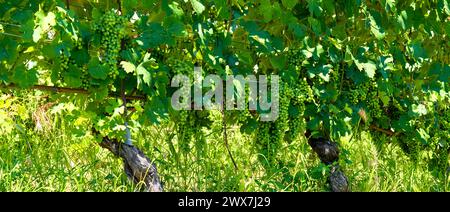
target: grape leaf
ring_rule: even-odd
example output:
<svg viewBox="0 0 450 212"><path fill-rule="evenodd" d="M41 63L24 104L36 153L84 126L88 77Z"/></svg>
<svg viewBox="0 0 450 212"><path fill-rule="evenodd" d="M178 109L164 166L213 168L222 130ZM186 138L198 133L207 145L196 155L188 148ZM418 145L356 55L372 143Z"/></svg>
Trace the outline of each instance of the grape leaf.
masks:
<svg viewBox="0 0 450 212"><path fill-rule="evenodd" d="M144 31L141 35L137 40L138 44L142 46L143 49L153 48L158 46L162 44L168 44L172 45L174 43L174 39L172 35L168 32L166 30L161 24L157 23L151 23L150 25L146 26Z"/></svg>
<svg viewBox="0 0 450 212"><path fill-rule="evenodd" d="M91 90L90 94L94 101L100 101L105 100L105 99L108 95L109 92L108 87L104 86L99 86L101 87L96 87L95 90Z"/></svg>
<svg viewBox="0 0 450 212"><path fill-rule="evenodd" d="M104 80L107 78L108 70L108 69L105 65L101 65L98 59L99 58L93 58L88 65L88 71L91 76L95 79L99 79Z"/></svg>
<svg viewBox="0 0 450 212"><path fill-rule="evenodd" d="M133 11L138 5L138 0L125 0L127 1L123 1L123 4L122 9L125 14L131 14Z"/></svg>
<svg viewBox="0 0 450 212"><path fill-rule="evenodd" d="M153 96L149 101L144 107L144 113L146 116L147 120L150 120L151 123L160 123L160 118L166 116L167 114L167 108L168 108L164 103L162 99L161 99L157 96Z"/></svg>
<svg viewBox="0 0 450 212"><path fill-rule="evenodd" d="M261 3L261 5L259 9L260 15L262 15L264 17L264 21L266 22L270 22L272 20L273 14L273 7L270 1L271 0L262 0Z"/></svg>
<svg viewBox="0 0 450 212"><path fill-rule="evenodd" d="M63 74L64 81L67 85L69 87L77 88L82 86L82 82L81 77L82 73L81 71L76 65L70 64L68 70L68 71Z"/></svg>
<svg viewBox="0 0 450 212"><path fill-rule="evenodd" d="M150 85L151 79L151 75L147 69L142 66L144 65L139 65L136 69L137 74L142 77L137 79L142 79L142 80L145 84ZM141 83L140 82L142 81L138 80L138 87Z"/></svg>
<svg viewBox="0 0 450 212"><path fill-rule="evenodd" d="M183 23L177 18L173 16L172 16L165 19L164 24L163 24L169 34L173 36L182 36L185 32L185 27Z"/></svg>
<svg viewBox="0 0 450 212"><path fill-rule="evenodd" d="M11 62L15 59L16 59L18 53L17 48L18 43L14 40L8 37L1 39L0 40L0 61L6 61Z"/></svg>
<svg viewBox="0 0 450 212"><path fill-rule="evenodd" d="M450 65L446 64L443 68L443 69L440 75L439 76L438 80L442 81L443 82L449 82L450 80Z"/></svg>
<svg viewBox="0 0 450 212"><path fill-rule="evenodd" d="M77 65L81 66L88 63L90 58L87 49L83 49L79 50L76 50L71 52L71 57L75 62Z"/></svg>
<svg viewBox="0 0 450 212"><path fill-rule="evenodd" d="M426 105L420 104L413 104L412 107L412 111L416 114L420 116L426 115L427 114L427 110L425 106Z"/></svg>
<svg viewBox="0 0 450 212"><path fill-rule="evenodd" d="M430 139L430 136L424 129L420 128L416 130L416 134L419 136L416 136L424 145L428 144L428 140Z"/></svg>
<svg viewBox="0 0 450 212"><path fill-rule="evenodd" d="M177 17L182 17L184 14L183 9L179 7L179 4L178 3L174 1L175 2L173 2L167 6L172 10L174 16Z"/></svg>
<svg viewBox="0 0 450 212"><path fill-rule="evenodd" d="M386 0L385 4L385 8L386 12L390 11L395 12L396 10L396 1L394 0Z"/></svg>
<svg viewBox="0 0 450 212"><path fill-rule="evenodd" d="M190 0L192 6L194 10L197 14L201 14L205 9L205 6L203 4L196 0Z"/></svg>
<svg viewBox="0 0 450 212"><path fill-rule="evenodd" d="M270 61L273 67L274 68L278 70L282 70L285 66L287 59L285 56L275 56L270 58Z"/></svg>
<svg viewBox="0 0 450 212"><path fill-rule="evenodd" d="M311 17L308 17L308 21L313 31L316 35L320 35L322 32L320 20L319 22L318 20Z"/></svg>
<svg viewBox="0 0 450 212"><path fill-rule="evenodd" d="M427 56L427 54L425 50L420 42L416 41L417 42L412 43L409 48L412 53L414 57L414 58L418 59L423 58L424 60Z"/></svg>
<svg viewBox="0 0 450 212"><path fill-rule="evenodd" d="M48 31L50 28L51 27L56 25L56 15L52 12L48 12L46 15L43 10L39 10L39 11L35 13L36 18L37 22L37 26L34 30L33 35L33 40L35 43L38 42L41 38L43 33Z"/></svg>
<svg viewBox="0 0 450 212"><path fill-rule="evenodd" d="M376 69L376 66L374 62L372 61L367 61L369 62L360 64L359 68L360 70L364 70L369 78L374 78Z"/></svg>
<svg viewBox="0 0 450 212"><path fill-rule="evenodd" d="M36 69L26 70L25 66L22 64L18 66L17 66L12 77L12 81L18 85L22 88L28 88L32 86L37 83L38 80L37 73Z"/></svg>
<svg viewBox="0 0 450 212"><path fill-rule="evenodd" d="M371 11L368 16L369 16L370 24L370 29L371 31L378 40L379 40L383 39L386 35L386 34L382 28L381 25L381 16L378 12L374 11Z"/></svg>
<svg viewBox="0 0 450 212"><path fill-rule="evenodd" d="M305 30L306 32L305 26L294 22L295 23L291 23L288 25L290 30L291 30L298 40L299 39L303 39L305 37L306 33Z"/></svg>
<svg viewBox="0 0 450 212"><path fill-rule="evenodd" d="M120 64L125 71L127 73L131 73L135 72L136 68L135 65L129 62L125 61L121 61L121 63Z"/></svg>
<svg viewBox="0 0 450 212"><path fill-rule="evenodd" d="M394 58L390 57L381 56L379 62L380 72L383 77L383 78L387 79L389 76L389 71L390 71L394 70L394 66L393 59Z"/></svg>
<svg viewBox="0 0 450 212"><path fill-rule="evenodd" d="M283 6L287 8L289 10L290 10L299 2L296 0L282 0L282 2Z"/></svg>
<svg viewBox="0 0 450 212"><path fill-rule="evenodd" d="M320 17L322 13L323 10L321 6L320 5L320 0L307 0L308 5L308 9L310 13L317 17Z"/></svg>

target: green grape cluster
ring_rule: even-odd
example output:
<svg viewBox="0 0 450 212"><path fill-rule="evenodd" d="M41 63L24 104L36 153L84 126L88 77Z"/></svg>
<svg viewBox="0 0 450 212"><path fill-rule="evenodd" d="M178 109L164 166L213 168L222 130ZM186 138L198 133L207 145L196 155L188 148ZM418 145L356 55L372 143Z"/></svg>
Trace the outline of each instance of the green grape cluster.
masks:
<svg viewBox="0 0 450 212"><path fill-rule="evenodd" d="M62 52L59 57L60 70L61 71L56 72L57 75L54 76L56 85L57 84L65 84L61 82L63 81L58 81L64 77L62 77L64 72L69 71L69 67L74 67L77 69L81 70L81 74L80 79L82 82L81 88L86 89L88 89L90 84L90 76L88 72L87 67L86 65L82 65L76 64L76 60L75 60L69 56L68 56Z"/></svg>
<svg viewBox="0 0 450 212"><path fill-rule="evenodd" d="M298 71L302 69L301 68L302 64L305 59L305 58L300 48L292 48L294 49L289 49L287 52L287 59L289 66L291 66L294 70Z"/></svg>
<svg viewBox="0 0 450 212"><path fill-rule="evenodd" d="M195 133L193 128L191 127L193 123L192 122L196 120L191 119L189 112L190 111L186 111L182 110L184 111L180 111L180 121L178 125L179 129L178 133L179 137L179 146L182 152L186 153L190 151L190 142L192 138L194 133Z"/></svg>
<svg viewBox="0 0 450 212"><path fill-rule="evenodd" d="M365 102L366 100L367 94L369 91L370 87L370 83L362 83L357 85L356 85L355 89L351 89L350 92L349 99L351 103L355 105L361 102Z"/></svg>
<svg viewBox="0 0 450 212"><path fill-rule="evenodd" d="M313 93L311 88L305 79L299 79L298 81L289 83L284 81L280 82L279 90L277 91L279 95L279 114L277 120L273 122L260 122L256 136L256 140L259 151L265 158L270 164L274 165L277 159L276 155L283 141L287 141L290 142L295 139L300 135L301 135L305 128L305 122L303 116L305 109L305 102L313 102ZM290 113L290 107L296 108L299 111L295 113Z"/></svg>
<svg viewBox="0 0 450 212"><path fill-rule="evenodd" d="M250 90L249 86L245 86L244 103L245 101L244 106L245 108L246 109L237 111L238 113L237 118L240 123L244 123L248 120L247 119L252 117L252 114L251 114L248 106L250 101Z"/></svg>
<svg viewBox="0 0 450 212"><path fill-rule="evenodd" d="M180 74L185 75L189 77L193 77L194 67L193 63L191 61L179 59L175 57L168 57L166 61L167 65L171 68L171 72L173 76Z"/></svg>
<svg viewBox="0 0 450 212"><path fill-rule="evenodd" d="M314 98L314 96L313 91L311 87L307 82L306 78L302 78L304 79L299 80L293 85L288 85L291 87L292 93L292 103L295 105L303 104L305 102L312 102Z"/></svg>
<svg viewBox="0 0 450 212"><path fill-rule="evenodd" d="M378 97L378 93L377 88L374 83L364 83L367 84L364 88L367 88L365 95L360 96L360 98L365 100L366 101L367 109L368 109L371 116L372 117L378 119L382 117L383 113L381 106L380 98Z"/></svg>
<svg viewBox="0 0 450 212"><path fill-rule="evenodd" d="M70 59L66 54L62 53L60 55L60 67L62 71L67 71L69 67Z"/></svg>
<svg viewBox="0 0 450 212"><path fill-rule="evenodd" d="M217 18L218 12L217 7L214 5L210 7L208 11L208 16L211 20L215 20Z"/></svg>
<svg viewBox="0 0 450 212"><path fill-rule="evenodd" d="M104 51L103 58L103 62L110 67L109 78L115 78L119 75L118 64L119 54L121 47L122 41L125 37L126 33L125 34L126 17L120 15L113 11L108 11L103 15L98 23L94 24L94 30L100 32L101 36L101 44Z"/></svg>
<svg viewBox="0 0 450 212"><path fill-rule="evenodd" d="M288 141L291 141L295 139L304 131L305 127L305 121L303 117L304 112L306 108L305 102L309 102L313 101L313 93L311 88L308 84L305 78L302 80L297 81L295 85L293 85L293 98L291 99L292 105L298 109L298 113L290 117L289 122L289 130L287 134Z"/></svg>
<svg viewBox="0 0 450 212"><path fill-rule="evenodd" d="M344 70L340 69L340 65L338 64L337 63L333 69L330 74L332 79L333 79L334 82L339 82L341 81L341 77L342 73Z"/></svg>
<svg viewBox="0 0 450 212"><path fill-rule="evenodd" d="M75 43L75 48L78 50L82 50L83 48L83 43L82 39L78 39Z"/></svg>
<svg viewBox="0 0 450 212"><path fill-rule="evenodd" d="M377 88L373 82L369 81L370 82L367 82L356 85L355 89L351 89L348 97L351 103L355 105L360 103L364 103L366 105L371 117L376 118L378 119L382 117L383 113L381 106L380 98L378 97L378 93Z"/></svg>
<svg viewBox="0 0 450 212"><path fill-rule="evenodd" d="M357 105L359 102L359 91L357 90L351 90L349 93L348 97L351 104L352 103L353 105Z"/></svg>
<svg viewBox="0 0 450 212"><path fill-rule="evenodd" d="M178 144L180 149L183 153L187 153L190 152L191 148L191 141L194 139L202 139L203 134L202 133L202 128L200 124L198 122L198 118L195 111L182 110L178 112L177 125ZM199 144L196 143L197 147Z"/></svg>
<svg viewBox="0 0 450 212"><path fill-rule="evenodd" d="M61 51L57 60L56 65L58 65L58 68L53 69L51 74L51 78L52 82L56 85L61 85L62 74L68 70L69 69L70 59L64 52L65 51Z"/></svg>
<svg viewBox="0 0 450 212"><path fill-rule="evenodd" d="M170 68L171 73L172 77L173 77L179 74L184 75L190 78L190 79L194 79L193 78L194 67L192 63L186 60L181 60L177 58L173 57L170 57L166 59L166 63ZM191 91L190 89L182 89L181 92L181 101L185 101L184 97L188 96Z"/></svg>
<svg viewBox="0 0 450 212"><path fill-rule="evenodd" d="M378 95L377 91L372 90L368 93L368 97L369 99L367 103L367 106L372 117L378 119L382 117L383 113L383 111L380 105L380 99L378 96Z"/></svg>
<svg viewBox="0 0 450 212"><path fill-rule="evenodd" d="M288 141L292 141L298 137L303 131L305 128L305 121L302 115L304 114L299 114L298 116L292 117L289 121L289 130L287 133L287 135Z"/></svg>
<svg viewBox="0 0 450 212"><path fill-rule="evenodd" d="M270 151L272 143L271 140L271 127L272 123L268 122L260 122L256 133L256 146L258 150L261 154L260 155L260 161L264 161L268 160L270 164L270 161L274 161L273 156L270 155Z"/></svg>
<svg viewBox="0 0 450 212"><path fill-rule="evenodd" d="M279 111L278 118L273 122L260 122L256 136L256 140L258 149L262 156L264 156L264 160L270 164L275 164L277 157L277 153L280 148L280 146L284 140L288 140L289 134L287 134L291 125L289 117L289 109L292 101L297 94L294 93L294 91L288 83L281 81L278 90L274 90L275 93L278 93L279 97ZM299 99L304 97L296 97Z"/></svg>
<svg viewBox="0 0 450 212"><path fill-rule="evenodd" d="M88 90L90 85L90 76L87 70L87 67L81 67L82 73L81 79L82 81L82 88L86 90Z"/></svg>
<svg viewBox="0 0 450 212"><path fill-rule="evenodd" d="M274 129L272 135L272 142L282 142L284 139L285 134L288 129L289 108L292 96L293 96L293 92L290 88L288 84L282 81L281 80L279 92L279 114L278 118L274 123Z"/></svg>

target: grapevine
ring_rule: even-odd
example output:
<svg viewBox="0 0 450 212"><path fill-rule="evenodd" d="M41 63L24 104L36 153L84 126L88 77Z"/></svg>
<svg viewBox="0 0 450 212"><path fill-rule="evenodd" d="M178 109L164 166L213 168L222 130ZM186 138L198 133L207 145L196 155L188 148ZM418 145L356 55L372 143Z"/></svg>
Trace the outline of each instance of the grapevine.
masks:
<svg viewBox="0 0 450 212"><path fill-rule="evenodd" d="M304 150L298 143L305 142L316 152L320 142L335 148L358 146L345 141L357 133L378 136L385 133L383 142L402 150L418 164L429 162L439 181L449 167L448 160L450 133L450 106L449 0L427 1L327 1L318 0L298 1L208 1L204 0L176 1L62 1L0 1L0 90L12 97L18 94L11 89L38 89L34 96L56 104L49 113L59 115L60 120L79 124L93 132L76 133L117 140L120 146L126 131L132 126L132 133L141 132L147 127L167 127L175 130L170 134L182 153L187 154L194 148L202 149L210 139L224 139L227 152L239 155L259 155L262 163L277 168L277 163L292 159L287 153L291 147ZM277 97L276 108L279 113L275 121L264 122L262 116L268 111L248 109L249 102L246 98L244 110L211 112L204 107L194 111L178 110L172 105L172 95L180 89L171 85L175 76L186 75L192 83L197 66L202 68L202 78L214 74L224 81L229 76L259 77L276 75L281 79L278 90L270 86L269 102ZM180 91L182 102L193 107L193 95L199 88L192 85ZM246 145L231 142L252 138L250 151L239 149ZM234 89L247 97L251 92L249 86L239 88L233 80ZM289 186L279 181L272 183L282 189L297 183L291 180ZM201 92L218 91L216 86L201 87ZM345 171L352 171L352 165L339 163ZM151 149L166 150L157 145L166 145L153 142ZM309 177L295 174L299 181L308 181ZM16 124L11 129L30 130ZM24 120L32 112L21 111ZM300 170L282 170L289 175ZM202 155L198 153L196 161L203 161ZM245 159L239 159L236 164L245 163ZM249 174L236 173L236 178ZM244 186L255 184L240 181ZM10 116L7 110L1 117ZM237 139L226 137L241 136Z"/></svg>

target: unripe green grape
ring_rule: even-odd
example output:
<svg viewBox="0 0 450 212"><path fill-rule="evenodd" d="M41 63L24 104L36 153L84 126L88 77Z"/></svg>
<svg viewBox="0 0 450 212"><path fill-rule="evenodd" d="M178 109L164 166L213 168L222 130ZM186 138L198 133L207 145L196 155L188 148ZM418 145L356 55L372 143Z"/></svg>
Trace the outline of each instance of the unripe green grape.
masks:
<svg viewBox="0 0 450 212"><path fill-rule="evenodd" d="M305 126L303 115L305 110L305 102L313 101L313 96L311 87L307 83L306 79L300 79L292 85L288 85L293 89L293 97L291 100L292 105L296 107L299 110L297 114L289 118L289 130L287 133L287 141L291 141L297 138L304 130Z"/></svg>
<svg viewBox="0 0 450 212"><path fill-rule="evenodd" d="M169 57L166 61L167 65L171 68L171 73L172 71L173 76L180 74L185 75L189 77L193 77L194 66L193 65L191 61L184 60L173 57Z"/></svg>
<svg viewBox="0 0 450 212"><path fill-rule="evenodd" d="M294 105L301 104L306 101L309 102L313 101L314 96L311 88L308 84L305 78L304 79L300 79L293 85L289 85L291 91L292 97L292 99L291 100Z"/></svg>
<svg viewBox="0 0 450 212"><path fill-rule="evenodd" d="M287 53L288 64L296 70L298 71L301 69L302 63L305 58L300 49L298 48L292 48L294 49L289 49Z"/></svg>
<svg viewBox="0 0 450 212"><path fill-rule="evenodd" d="M289 120L289 126L288 137L291 141L295 139L304 131L305 125L305 121L302 115L304 114L302 114Z"/></svg>
<svg viewBox="0 0 450 212"><path fill-rule="evenodd" d="M351 90L349 95L348 97L351 103L355 105L359 103L359 96L360 96L358 91L356 90Z"/></svg>
<svg viewBox="0 0 450 212"><path fill-rule="evenodd" d="M187 153L190 151L191 147L191 143L194 138L202 137L202 131L201 127L196 121L198 118L195 113L197 112L193 111L182 110L178 112L177 127L178 144L180 149L183 153Z"/></svg>
<svg viewBox="0 0 450 212"><path fill-rule="evenodd" d="M126 21L126 18L119 15L113 11L107 11L100 20L100 23L96 24L100 27L95 28L102 34L101 43L104 51L103 58L103 62L109 66L110 70L108 76L113 79L117 78L119 71L117 66L119 58L119 53L121 49L121 43L124 36L124 29Z"/></svg>
<svg viewBox="0 0 450 212"><path fill-rule="evenodd" d="M68 57L63 53L61 54L60 55L60 65L62 70L66 70L68 69L70 60L69 57Z"/></svg>
<svg viewBox="0 0 450 212"><path fill-rule="evenodd" d="M256 135L256 141L259 148L264 148L269 142L270 144L270 122L260 122L259 125Z"/></svg>
<svg viewBox="0 0 450 212"><path fill-rule="evenodd" d="M76 45L76 49L81 50L83 49L83 43L82 39L78 39L75 44Z"/></svg>
<svg viewBox="0 0 450 212"><path fill-rule="evenodd" d="M281 81L280 85L279 96L279 115L277 119L274 124L275 124L275 129L273 135L273 142L280 142L284 140L285 132L287 131L288 127L288 120L289 112L290 98L292 95L292 93L287 83Z"/></svg>
<svg viewBox="0 0 450 212"><path fill-rule="evenodd" d="M82 73L81 79L82 81L82 88L86 90L88 90L90 86L90 80L89 76L90 77L86 67L81 67Z"/></svg>

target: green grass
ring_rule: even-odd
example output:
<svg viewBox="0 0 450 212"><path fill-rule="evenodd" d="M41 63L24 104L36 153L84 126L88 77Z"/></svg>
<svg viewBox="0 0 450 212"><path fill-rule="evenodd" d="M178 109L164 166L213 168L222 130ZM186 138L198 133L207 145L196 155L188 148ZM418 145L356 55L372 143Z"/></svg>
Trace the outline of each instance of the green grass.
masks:
<svg viewBox="0 0 450 212"><path fill-rule="evenodd" d="M17 97L7 105L4 94L0 100L0 146L0 191L135 191L139 190L126 177L122 169L122 162L97 144L95 138L89 133L85 136L75 136L73 123L64 121L60 115L50 113L49 118L57 121L44 132L35 131L31 113L43 102L38 98L30 98L26 95ZM138 133L133 134L137 146L155 161L166 191L329 191L326 180L327 168L320 164L319 160L304 140L297 140L279 150L283 162L266 170L260 161L251 136L240 134L238 128L229 127L229 144L239 169L235 169L226 151L220 132L214 133L208 132L207 140L202 150L194 146L189 154L179 153L176 138L173 134L173 126L163 125L145 127ZM407 156L396 143L382 137L373 137L368 133L363 133L361 138L341 142L341 148L348 151L347 157L342 157L340 163L350 182L352 191L449 191L448 176L437 175L435 170L429 170L427 163L420 160L414 161ZM220 129L220 120L211 127Z"/></svg>
<svg viewBox="0 0 450 212"><path fill-rule="evenodd" d="M342 146L350 151L349 158L353 163L345 165L345 172L348 176L351 182L353 190L358 191L449 191L450 187L448 183L449 179L448 173L446 176L440 176L435 172L439 171L445 173L445 170L438 170L429 168L429 164L424 160L414 160L407 156L395 142L390 142L384 138L371 138L370 134L364 132L363 139L350 142L342 142ZM420 156L425 157L426 151Z"/></svg>

